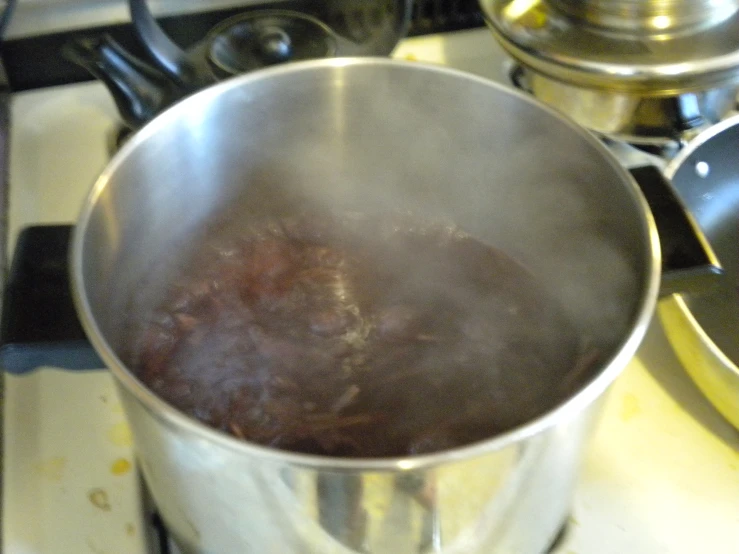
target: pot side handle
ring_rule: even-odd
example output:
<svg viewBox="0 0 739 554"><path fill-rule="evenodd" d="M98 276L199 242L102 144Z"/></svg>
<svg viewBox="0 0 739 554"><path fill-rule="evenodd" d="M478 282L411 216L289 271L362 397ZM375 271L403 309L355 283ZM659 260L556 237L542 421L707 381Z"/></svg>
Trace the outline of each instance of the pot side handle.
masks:
<svg viewBox="0 0 739 554"><path fill-rule="evenodd" d="M719 260L701 229L682 201L672 185L657 167L649 165L630 168L630 172L642 191L649 205L657 226L662 252L662 277L660 293L661 298L677 293L689 293L704 292L711 289L718 284L724 272Z"/></svg>
<svg viewBox="0 0 739 554"><path fill-rule="evenodd" d="M89 370L104 369L105 365L100 359L87 339L76 314L69 283L68 254L72 225L44 225L27 227L19 235L3 296L2 317L0 321L0 368L7 373L23 374L41 367L50 367L69 370Z"/></svg>

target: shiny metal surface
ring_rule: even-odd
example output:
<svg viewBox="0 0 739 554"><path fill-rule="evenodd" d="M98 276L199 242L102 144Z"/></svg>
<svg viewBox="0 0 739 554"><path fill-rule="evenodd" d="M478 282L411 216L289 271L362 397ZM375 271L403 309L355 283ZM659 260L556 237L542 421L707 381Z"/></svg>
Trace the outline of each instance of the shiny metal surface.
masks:
<svg viewBox="0 0 739 554"><path fill-rule="evenodd" d="M739 429L739 163L739 116L734 116L699 136L665 170L703 230L720 259L726 272L722 287L714 293L699 295L676 295L670 299L661 301L659 311L666 334L684 366L698 386L724 416Z"/></svg>
<svg viewBox="0 0 739 554"><path fill-rule="evenodd" d="M722 21L734 14L739 8L739 3L735 0L547 0L551 5L584 22L610 30L639 35L661 35L672 33L699 30Z"/></svg>
<svg viewBox="0 0 739 554"><path fill-rule="evenodd" d="M76 228L72 249L73 287L78 310L91 341L116 377L144 475L166 523L187 553L229 554L246 552L294 554L432 552L449 554L537 553L546 548L567 516L583 447L596 421L602 395L634 353L645 332L656 302L660 264L658 236L644 199L627 172L592 135L521 94L475 77L436 66L377 59L336 59L281 66L223 82L176 105L134 135L111 162L92 189ZM609 360L577 394L544 416L493 439L450 451L418 457L367 460L326 458L283 452L242 442L202 425L171 408L147 390L120 361L127 335L122 322L131 298L158 258L178 259L202 226L223 209L236 210L246 218L284 209L275 199L284 197L340 208L403 209L460 222L469 232L512 253L558 296L588 338L603 349ZM152 302L158 296L154 280L145 288Z"/></svg>
<svg viewBox="0 0 739 554"><path fill-rule="evenodd" d="M581 19L561 9L562 4L543 0L480 0L489 27L504 49L523 65L551 78L575 85L656 96L675 96L682 93L703 91L735 86L739 80L739 11L709 27L671 35L632 35L583 23ZM604 1L590 4L608 12L617 5L637 5L636 1ZM736 2L712 2L711 6L735 6ZM660 2L664 10L676 6L677 2ZM686 2L679 3L684 7L707 2ZM656 7L657 3L642 1L639 5ZM589 3L573 1L564 4L583 6ZM625 10L618 17L631 17ZM671 24L672 20L664 19L664 23Z"/></svg>
<svg viewBox="0 0 739 554"><path fill-rule="evenodd" d="M661 145L677 149L690 138L709 126L719 122L736 107L738 88L733 86L697 92L688 92L671 96L655 96L634 92L587 87L570 84L523 67L517 66L512 75L513 82L520 88L529 92L538 99L570 117L588 129L607 136L633 144Z"/></svg>

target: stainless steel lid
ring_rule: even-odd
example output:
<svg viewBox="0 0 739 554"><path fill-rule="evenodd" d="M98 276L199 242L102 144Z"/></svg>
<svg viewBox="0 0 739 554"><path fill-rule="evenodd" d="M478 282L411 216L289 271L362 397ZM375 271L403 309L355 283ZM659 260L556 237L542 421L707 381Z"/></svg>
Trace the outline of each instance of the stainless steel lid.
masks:
<svg viewBox="0 0 739 554"><path fill-rule="evenodd" d="M536 71L574 85L665 96L732 85L739 81L739 2L735 0L499 0L480 0L486 19L499 41L512 57Z"/></svg>
<svg viewBox="0 0 739 554"><path fill-rule="evenodd" d="M549 4L577 19L612 32L620 32L636 35L662 35L686 32L695 32L723 21L735 13L739 7L737 0L549 0Z"/></svg>

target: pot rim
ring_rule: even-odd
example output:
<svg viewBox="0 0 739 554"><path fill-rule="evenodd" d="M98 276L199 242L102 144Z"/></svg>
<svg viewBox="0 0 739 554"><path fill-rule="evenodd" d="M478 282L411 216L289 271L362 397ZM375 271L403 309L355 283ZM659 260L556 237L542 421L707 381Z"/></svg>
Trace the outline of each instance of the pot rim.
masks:
<svg viewBox="0 0 739 554"><path fill-rule="evenodd" d="M332 471L362 471L391 472L423 469L468 459L504 449L521 442L577 415L602 395L634 355L646 332L655 310L659 288L661 252L657 228L646 200L632 176L595 136L566 117L529 96L478 76L439 65L375 57L353 57L320 59L275 66L232 78L202 90L170 107L139 130L113 157L95 182L84 203L73 232L70 256L72 296L83 327L93 346L117 380L152 416L168 427L178 428L226 449L271 462ZM94 318L86 295L83 274L84 242L89 221L101 195L117 169L126 162L130 152L188 109L191 104L215 97L228 90L247 86L251 83L287 74L342 66L385 66L432 72L481 84L515 96L563 122L595 148L619 175L641 210L645 239L651 247L645 261L646 269L641 283L642 297L631 328L611 358L592 381L559 405L529 422L488 439L449 450L422 455L379 458L343 458L296 453L247 442L213 428L181 412L150 391L122 362L104 338Z"/></svg>

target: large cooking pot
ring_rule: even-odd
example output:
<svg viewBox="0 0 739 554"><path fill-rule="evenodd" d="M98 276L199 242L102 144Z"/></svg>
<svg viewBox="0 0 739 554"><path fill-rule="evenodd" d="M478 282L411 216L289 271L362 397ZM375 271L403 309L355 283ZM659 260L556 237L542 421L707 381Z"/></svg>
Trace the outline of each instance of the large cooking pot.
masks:
<svg viewBox="0 0 739 554"><path fill-rule="evenodd" d="M592 135L528 97L473 76L439 67L375 59L341 59L307 62L265 70L216 85L174 106L138 132L109 163L86 201L73 238L73 286L78 310L89 338L116 378L143 474L165 523L185 553L256 553L536 553L545 550L567 517L583 450L604 392L634 354L652 316L660 284L660 243L652 214L633 178ZM165 279L148 275L163 257L176 266L192 240L215 216L229 209L245 220L285 209L279 199L288 195L292 205L311 204L340 209L400 209L455 222L480 239L503 249L524 264L561 302L586 341L600 350L602 359L576 394L535 420L489 440L440 453L395 459L340 459L285 452L237 440L185 416L153 395L120 360L127 344L132 296L144 293L152 304L160 300Z"/></svg>

